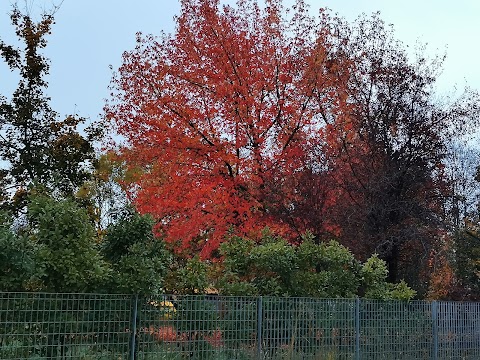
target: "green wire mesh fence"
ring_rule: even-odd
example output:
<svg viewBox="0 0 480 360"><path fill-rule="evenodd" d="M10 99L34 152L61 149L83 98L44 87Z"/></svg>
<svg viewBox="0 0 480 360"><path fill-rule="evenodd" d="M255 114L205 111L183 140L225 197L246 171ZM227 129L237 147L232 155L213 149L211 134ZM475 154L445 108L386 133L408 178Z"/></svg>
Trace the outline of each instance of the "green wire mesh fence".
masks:
<svg viewBox="0 0 480 360"><path fill-rule="evenodd" d="M127 355L130 348L132 311L134 307L132 303L132 296L112 295L80 294L17 293L0 293L0 358L13 360L36 359L127 359Z"/></svg>
<svg viewBox="0 0 480 360"><path fill-rule="evenodd" d="M106 360L189 359L263 359L267 360L288 359L292 360L375 359L395 360L406 359L480 359L480 304L474 303L412 301L408 302L350 299L320 299L263 297L175 296L168 295L147 297L127 295L87 294L0 293L0 359L102 359Z"/></svg>

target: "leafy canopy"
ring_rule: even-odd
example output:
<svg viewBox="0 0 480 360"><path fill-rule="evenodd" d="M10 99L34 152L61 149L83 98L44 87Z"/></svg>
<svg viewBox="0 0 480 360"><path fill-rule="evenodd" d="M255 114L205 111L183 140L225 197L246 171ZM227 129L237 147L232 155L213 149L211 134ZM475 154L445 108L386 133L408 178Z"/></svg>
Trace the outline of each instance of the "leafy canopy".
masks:
<svg viewBox="0 0 480 360"><path fill-rule="evenodd" d="M54 22L53 14L44 14L38 22L33 21L30 16L22 13L18 8L14 8L11 14L11 20L20 41L24 43L24 50L5 43L0 37L0 58L7 64L11 71L17 72L20 77L17 88L10 97L0 94L0 159L1 163L0 176L0 206L16 211L24 208L30 189L39 185L61 195L72 195L76 190L90 175L90 166L94 163L95 156L93 142L100 134L92 128L86 130L86 135L80 133L77 128L86 121L75 115L66 116L64 120L59 120L59 114L52 110L49 103L50 99L45 93L48 84L45 79L49 71L49 62L41 53L47 44L46 37L50 32Z"/></svg>
<svg viewBox="0 0 480 360"><path fill-rule="evenodd" d="M315 244L311 235L307 233L303 238L303 242L299 245L291 245L282 238L273 236L269 232L264 231L260 245L249 239L233 237L221 245L220 252L224 258L217 284L220 293L226 295L261 295L330 298L349 298L361 295L367 298L380 299L395 299L408 300L413 298L416 292L408 287L404 280L396 284L387 282L388 270L385 262L375 255L371 257L363 264L356 260L351 252L337 242Z"/></svg>
<svg viewBox="0 0 480 360"><path fill-rule="evenodd" d="M226 232L232 225L239 236L259 231L267 225L281 234L299 234L298 230L277 216L280 205L270 197L269 184L277 184L307 168L311 150L321 137L323 122L318 115L327 108L334 113L345 101L344 93L338 86L348 73L348 68L338 57L334 59L328 46L332 36L326 23L329 19L326 15L317 20L309 17L302 1L298 1L295 9L287 13L279 0L269 0L262 9L255 0L239 1L236 7L226 5L221 7L218 0L198 1L182 1L182 11L178 19L175 34L156 37L139 35L136 48L124 54L124 61L112 85L112 97L107 107L107 118L128 142L119 152L129 171L137 173L126 185L140 212L152 214L167 242L174 243L177 251L192 255L200 252L203 258L214 255ZM295 189L285 187L283 194L286 198L295 197Z"/></svg>
<svg viewBox="0 0 480 360"><path fill-rule="evenodd" d="M79 207L75 201L69 199L58 200L42 195L34 196L29 202L27 210L27 225L22 231L30 243L38 247L37 259L40 276L41 286L44 290L56 292L82 292L99 290L110 274L109 266L103 259L97 246L94 228L85 210Z"/></svg>

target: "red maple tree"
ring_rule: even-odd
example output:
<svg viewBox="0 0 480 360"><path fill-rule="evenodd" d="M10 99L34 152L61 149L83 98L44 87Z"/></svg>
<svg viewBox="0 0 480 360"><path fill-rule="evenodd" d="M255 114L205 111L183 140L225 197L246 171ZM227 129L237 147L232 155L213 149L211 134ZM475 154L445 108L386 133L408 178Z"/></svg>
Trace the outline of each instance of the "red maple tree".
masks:
<svg viewBox="0 0 480 360"><path fill-rule="evenodd" d="M349 75L349 63L334 53L335 37L329 26L330 18L323 12L318 21L309 16L302 1L298 1L293 9L284 9L280 0L269 0L262 9L255 0L239 0L236 7L221 6L218 0L183 0L175 34L158 37L138 35L137 48L124 54L123 63L113 83L112 98L106 108L107 118L116 125L118 133L126 139L126 145L118 152L127 169L136 175L126 185L139 211L152 214L158 221L158 228L179 252L193 253L200 252L205 257L211 256L229 230L239 234L254 234L266 226L283 235L297 234L309 226L295 221L288 209L298 210L302 195L295 186L306 173L316 174L324 166L311 156L326 140L326 128L322 113L334 114L337 122L342 122L347 96L343 86ZM324 205L328 207L328 191L318 191Z"/></svg>

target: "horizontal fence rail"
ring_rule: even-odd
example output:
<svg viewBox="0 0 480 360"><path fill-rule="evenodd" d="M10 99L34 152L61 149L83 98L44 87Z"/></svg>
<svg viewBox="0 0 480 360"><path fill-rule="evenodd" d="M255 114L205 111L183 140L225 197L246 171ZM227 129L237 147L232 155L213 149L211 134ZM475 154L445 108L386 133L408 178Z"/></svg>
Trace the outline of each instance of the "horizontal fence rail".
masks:
<svg viewBox="0 0 480 360"><path fill-rule="evenodd" d="M350 299L326 299L255 297L183 296L170 295L143 297L132 295L21 293L0 293L0 359L18 360L29 359L141 360L154 359L262 359L267 360L288 359L292 360L375 359L395 360L400 359L473 359L480 359L480 304L474 303L409 301L409 302Z"/></svg>

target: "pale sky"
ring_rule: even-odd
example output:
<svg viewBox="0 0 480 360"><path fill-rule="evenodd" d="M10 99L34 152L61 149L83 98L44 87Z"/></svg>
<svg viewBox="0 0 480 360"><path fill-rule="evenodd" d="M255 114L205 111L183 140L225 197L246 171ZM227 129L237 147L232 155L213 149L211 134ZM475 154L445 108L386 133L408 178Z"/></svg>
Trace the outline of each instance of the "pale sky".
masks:
<svg viewBox="0 0 480 360"><path fill-rule="evenodd" d="M107 87L111 78L110 64L115 70L120 66L122 52L135 47L135 32L158 34L162 31L173 32L174 24L173 17L179 14L180 6L178 0L65 0L55 17L56 21L45 52L51 61L48 95L52 98L52 107L62 115L73 113L95 120L99 118L108 92ZM315 15L320 7L327 7L350 20L362 13L381 12L381 19L393 24L398 38L411 48L417 40L427 43L430 54L448 52L443 74L438 83L440 91L446 91L457 85L460 89L467 84L480 91L480 1L476 0L324 0L305 0L311 7L311 13ZM8 16L13 0L0 0L0 37L9 43L14 37ZM18 79L5 65L0 64L0 94L7 95L12 93ZM60 0L18 0L20 7L27 3L37 15L42 7L48 8L51 3ZM291 5L294 0L284 0L285 5Z"/></svg>

